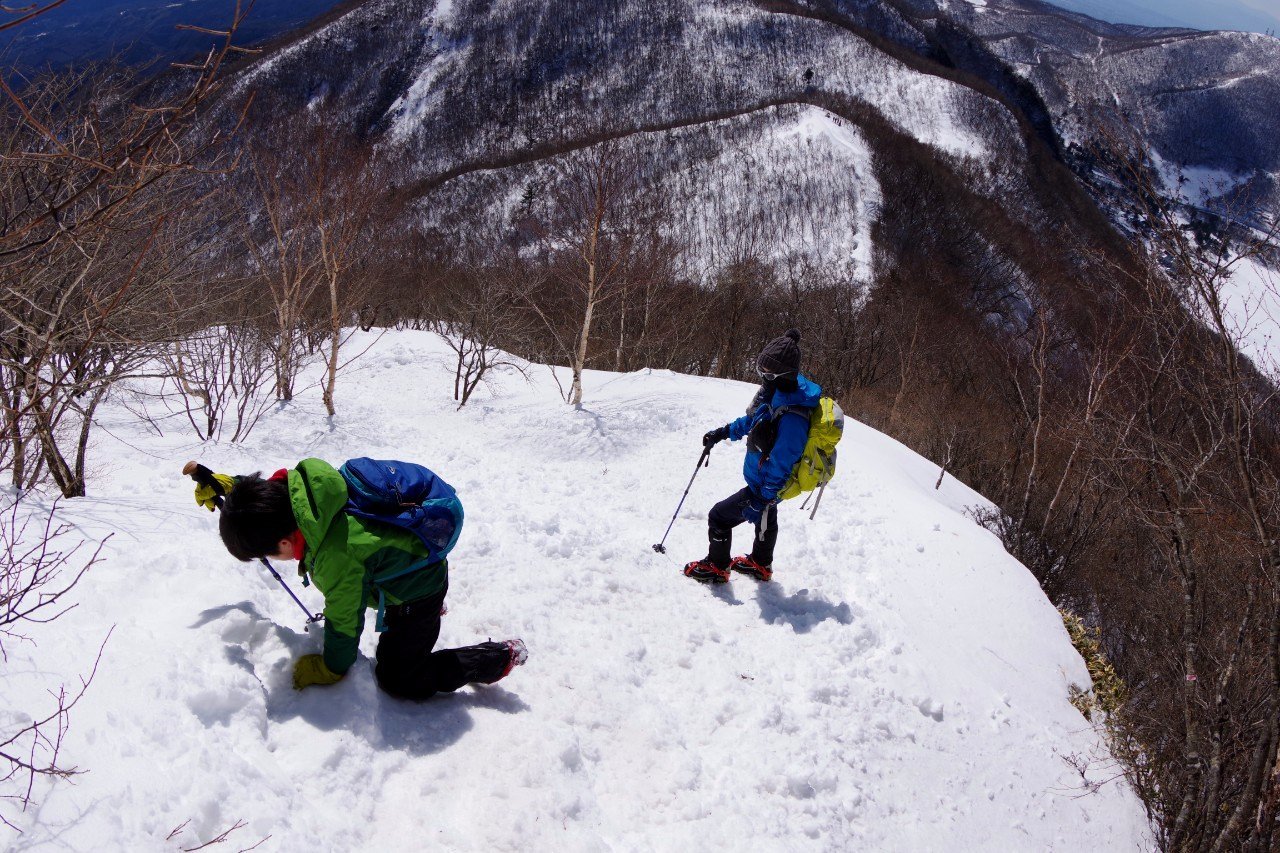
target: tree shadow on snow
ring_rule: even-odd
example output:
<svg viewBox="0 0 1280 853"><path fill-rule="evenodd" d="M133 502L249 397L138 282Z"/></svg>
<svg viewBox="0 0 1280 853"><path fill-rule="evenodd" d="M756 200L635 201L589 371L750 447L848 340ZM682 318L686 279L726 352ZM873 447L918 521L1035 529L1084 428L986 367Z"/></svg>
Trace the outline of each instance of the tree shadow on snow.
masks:
<svg viewBox="0 0 1280 853"><path fill-rule="evenodd" d="M757 585L756 600L760 607L762 619L769 624L788 623L796 633L807 633L823 621L832 620L848 626L853 620L852 608L846 603L833 604L825 599L812 596L807 588L790 595L776 581Z"/></svg>
<svg viewBox="0 0 1280 853"><path fill-rule="evenodd" d="M5 850L9 853L55 849L76 850L75 839L68 837L72 831L80 827L81 823L96 812L105 804L111 809L111 804L107 804L108 797L98 797L82 807L78 802L72 808L66 797L61 798L57 819L51 819L44 814L44 806L53 797L47 795L33 800L27 813L31 815L30 831L14 834Z"/></svg>

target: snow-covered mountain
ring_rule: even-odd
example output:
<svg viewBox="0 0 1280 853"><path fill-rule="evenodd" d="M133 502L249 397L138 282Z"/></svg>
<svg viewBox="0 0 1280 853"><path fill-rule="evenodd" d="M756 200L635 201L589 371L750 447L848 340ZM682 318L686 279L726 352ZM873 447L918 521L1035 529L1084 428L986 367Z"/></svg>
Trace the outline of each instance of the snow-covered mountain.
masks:
<svg viewBox="0 0 1280 853"><path fill-rule="evenodd" d="M407 204L414 227L449 235L510 227L518 201L533 188L545 187L547 171L561 155L616 139L648 165L648 178L675 211L667 225L699 259L714 253L706 235L763 233L774 257L800 257L866 279L877 227L893 230L882 211L937 204L917 178L902 179L906 160L949 173L977 198L1004 210L1033 236L1052 234L1055 239L1028 252L1033 257L1106 237L1070 168L1087 179L1098 126L1120 113L1133 123L1170 174L1183 169L1203 185L1198 200L1209 203L1226 188L1248 187L1256 206L1277 201L1280 41L1263 36L1109 25L1035 0L704 0L522 3L469 0L370 0L331 23L267 54L237 77L235 91L256 91L263 135L287 126L280 117L324 108L335 129L397 161L398 181L380 189L390 209ZM985 228L976 238L1013 267L1027 267L998 229ZM879 242L882 272L893 265L901 248Z"/></svg>
<svg viewBox="0 0 1280 853"><path fill-rule="evenodd" d="M691 257L712 254L704 235L762 230L779 254L799 252L827 264L855 260L865 277L880 190L871 164L875 149L902 135L979 172L1008 171L997 152L1020 148L1017 121L989 97L954 82L925 75L846 30L801 14L768 12L749 2L670 3L551 4L542 9L511 3L368 3L341 20L250 68L237 83L241 90L257 89L264 114L279 115L322 103L349 120L353 135L372 139L403 162L404 181L388 195L414 203L422 227L445 230L505 227L525 187L544 185L546 169L558 155L615 138L637 153L676 213L669 228L692 240ZM860 120L864 112L882 139L869 141Z"/></svg>
<svg viewBox="0 0 1280 853"><path fill-rule="evenodd" d="M1047 4L1008 0L990 0L981 4L953 3L951 13L1020 76L1030 81L1053 113L1056 131L1069 143L1086 147L1097 141L1096 126L1117 110L1162 162L1185 172L1190 181L1189 192L1205 202L1246 187L1254 204L1275 206L1280 199L1280 147L1275 144L1280 128L1280 39L1258 33L1157 30L1110 24L1075 15L1065 15Z"/></svg>
<svg viewBox="0 0 1280 853"><path fill-rule="evenodd" d="M548 367L501 374L462 411L454 410L450 351L426 333L392 333L354 343L371 346L338 386L339 416L327 420L315 389L271 412L245 445L200 445L185 436L178 418L147 428L118 399L94 433L93 495L58 508L74 539L107 540L103 558L74 591L81 606L35 634L36 646L11 646L0 689L21 708L38 707L48 688L85 672L110 631L95 682L73 716L62 759L88 773L39 791L14 843L19 850L191 849L242 823L227 843L283 851L416 850L1136 850L1150 847L1142 807L1115 775L1098 735L1068 701L1068 689L1089 680L1057 614L1028 572L965 513L984 499L900 445L849 418L841 451L841 470L812 522L793 502L783 506L775 579L708 589L681 576L680 561L704 554L706 508L740 486L741 447L722 444L694 485L662 557L652 552L691 474L703 430L737 416L753 392L747 384L657 372L588 374L586 405L578 411L561 403ZM531 649L529 663L501 683L415 704L381 695L372 676L373 630L362 639L363 658L340 685L295 693L288 684L291 659L317 648L294 605L258 567L233 561L218 542L214 516L195 506L180 467L192 455L219 471L272 470L311 455L335 461L360 454L413 459L432 466L458 488L468 515L455 555L443 644L521 635Z"/></svg>

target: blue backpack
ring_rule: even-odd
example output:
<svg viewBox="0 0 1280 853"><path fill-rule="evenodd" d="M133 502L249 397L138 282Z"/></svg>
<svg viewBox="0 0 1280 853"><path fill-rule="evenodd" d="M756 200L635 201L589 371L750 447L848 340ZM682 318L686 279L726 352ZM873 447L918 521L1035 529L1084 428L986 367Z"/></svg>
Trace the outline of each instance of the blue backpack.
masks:
<svg viewBox="0 0 1280 853"><path fill-rule="evenodd" d="M443 559L455 546L463 525L463 508L454 488L423 465L391 460L377 460L362 457L346 461L339 470L348 487L348 501L344 509L350 515L399 527L416 535L426 547L433 562Z"/></svg>

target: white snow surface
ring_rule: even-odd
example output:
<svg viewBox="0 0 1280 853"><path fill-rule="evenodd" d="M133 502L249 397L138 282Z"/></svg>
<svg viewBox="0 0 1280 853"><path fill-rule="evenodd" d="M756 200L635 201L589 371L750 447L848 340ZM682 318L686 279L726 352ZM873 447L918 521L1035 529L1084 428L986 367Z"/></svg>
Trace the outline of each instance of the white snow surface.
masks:
<svg viewBox="0 0 1280 853"><path fill-rule="evenodd" d="M470 49L468 44L444 47L419 71L415 80L404 94L397 98L389 109L390 113L399 116L391 128L391 137L402 142L416 127L422 124L433 106L438 94L437 84L448 63L459 61L464 51ZM424 18L423 25L424 29L435 29L452 18L455 10L453 0L437 0L430 13Z"/></svg>
<svg viewBox="0 0 1280 853"><path fill-rule="evenodd" d="M831 216L821 233L804 235L813 246L809 253L814 256L831 247L851 260L853 280L869 285L874 282L874 256L872 243L869 236L883 202L879 184L874 175L872 149L857 128L823 110L811 108L802 111L794 128L781 134L782 140L794 140L803 156L811 156L815 149L824 149L841 156L843 168L832 170L830 180L854 185L856 202L851 213L844 216L843 227L831 228ZM784 240L786 246L800 241Z"/></svg>
<svg viewBox="0 0 1280 853"><path fill-rule="evenodd" d="M1223 290L1223 302L1227 318L1240 349L1261 370L1274 379L1280 380L1280 279L1280 274L1255 259L1246 259L1238 263Z"/></svg>
<svg viewBox="0 0 1280 853"><path fill-rule="evenodd" d="M38 804L17 817L26 834L1 837L14 850L173 850L198 846L243 820L228 845L282 851L717 850L1019 851L1152 849L1142 808L1121 781L1086 794L1070 759L1088 760L1090 781L1114 777L1099 736L1068 702L1068 685L1089 682L1057 614L1028 572L964 512L984 499L949 476L936 491L937 467L850 417L841 449L841 469L812 522L794 501L781 506L775 581L706 588L680 575L681 562L706 554L705 512L741 486L742 445L720 444L694 483L661 557L652 552L692 474L703 431L739 416L754 390L747 384L650 371L621 375L589 371L582 410L561 403L548 367L500 375L461 412L453 404L450 353L434 335L397 331L378 339L338 383L338 417L326 419L315 388L269 414L243 446L194 443L171 421L159 437L114 403L94 436L90 497L62 503L59 515L90 543L114 534L75 593L79 607L11 649L0 671L1 707L35 712L47 702L46 689L84 674L110 630L96 679L74 714L62 759L87 771L73 783L37 788ZM530 648L529 663L498 684L415 703L389 698L374 683L371 660L377 641L370 618L357 665L339 685L295 692L288 681L293 658L319 649L295 605L258 565L236 563L218 542L215 516L195 506L180 467L190 457L224 472L271 471L314 455L336 463L358 455L421 461L455 485L467 508L466 528L451 558L451 587L440 647L521 636ZM316 610L321 596L292 586Z"/></svg>
<svg viewBox="0 0 1280 853"><path fill-rule="evenodd" d="M1181 166L1152 151L1151 156L1165 192L1168 196L1198 207L1209 205L1215 200L1232 200L1241 187L1254 176L1249 173L1240 173L1204 166Z"/></svg>

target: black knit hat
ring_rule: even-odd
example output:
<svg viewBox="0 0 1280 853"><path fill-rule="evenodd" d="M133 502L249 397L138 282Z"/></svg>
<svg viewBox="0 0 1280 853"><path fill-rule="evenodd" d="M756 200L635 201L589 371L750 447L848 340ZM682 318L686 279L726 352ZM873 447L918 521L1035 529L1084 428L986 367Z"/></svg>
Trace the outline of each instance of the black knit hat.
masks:
<svg viewBox="0 0 1280 853"><path fill-rule="evenodd" d="M783 336L774 339L764 347L757 360L757 371L761 373L776 374L782 376L793 376L799 373L801 354L799 346L801 335L799 329L789 329Z"/></svg>

